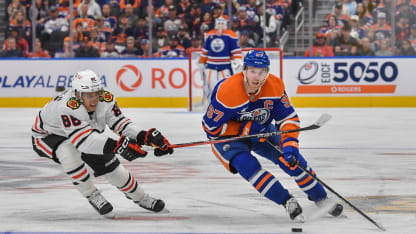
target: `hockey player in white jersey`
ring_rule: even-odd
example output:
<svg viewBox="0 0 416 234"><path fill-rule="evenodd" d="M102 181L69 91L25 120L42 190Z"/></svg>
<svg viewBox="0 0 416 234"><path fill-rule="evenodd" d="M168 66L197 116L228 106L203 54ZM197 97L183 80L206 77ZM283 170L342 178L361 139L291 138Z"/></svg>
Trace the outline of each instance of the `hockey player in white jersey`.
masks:
<svg viewBox="0 0 416 234"><path fill-rule="evenodd" d="M32 140L33 148L40 156L49 158L60 164L77 189L101 215L112 216L113 207L102 195L93 183L90 175L90 171L96 176L104 176L107 181L119 189L125 196L145 209L155 212L159 212L164 209L165 204L162 200L151 197L141 188L136 179L120 162L114 154L118 154L130 161L140 157L144 157L148 154L141 149L141 145L152 145L158 148L154 152L155 156L161 156L174 153L168 141L159 131L154 128L144 131L139 129L130 119L123 115L116 102L113 94L104 90L99 77L91 70L77 72L72 79L72 89L68 89L48 103L37 114L32 129ZM119 135L119 139L114 139L104 132L106 126ZM92 171L87 166L91 167Z"/></svg>
<svg viewBox="0 0 416 234"><path fill-rule="evenodd" d="M238 36L234 31L227 29L227 21L222 17L218 17L215 22L215 28L207 33L201 55L199 61L198 66L201 74L204 78L204 93L208 100L210 100L210 94L217 83L221 80L241 71L242 71L242 51L238 44Z"/></svg>

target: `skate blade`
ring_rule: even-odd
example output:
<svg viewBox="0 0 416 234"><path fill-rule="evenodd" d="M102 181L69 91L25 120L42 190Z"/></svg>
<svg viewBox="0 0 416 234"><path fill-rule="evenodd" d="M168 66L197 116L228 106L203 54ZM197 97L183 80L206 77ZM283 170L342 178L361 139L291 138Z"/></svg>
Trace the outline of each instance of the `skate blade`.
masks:
<svg viewBox="0 0 416 234"><path fill-rule="evenodd" d="M294 218L293 222L300 223L304 223L306 220L303 214L300 214Z"/></svg>

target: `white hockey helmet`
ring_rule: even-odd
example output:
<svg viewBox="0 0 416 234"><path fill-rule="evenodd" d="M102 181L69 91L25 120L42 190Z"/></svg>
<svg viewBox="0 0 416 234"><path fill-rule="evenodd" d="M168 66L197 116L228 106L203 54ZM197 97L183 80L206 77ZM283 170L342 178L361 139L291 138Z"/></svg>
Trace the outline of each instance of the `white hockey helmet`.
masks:
<svg viewBox="0 0 416 234"><path fill-rule="evenodd" d="M72 85L73 89L79 93L80 95L84 92L92 92L103 91L103 86L100 79L96 74L96 73L90 70L83 70L85 71L80 71L75 74L72 79Z"/></svg>
<svg viewBox="0 0 416 234"><path fill-rule="evenodd" d="M227 28L227 21L226 19L222 17L218 17L215 21L215 29L221 29L226 30Z"/></svg>

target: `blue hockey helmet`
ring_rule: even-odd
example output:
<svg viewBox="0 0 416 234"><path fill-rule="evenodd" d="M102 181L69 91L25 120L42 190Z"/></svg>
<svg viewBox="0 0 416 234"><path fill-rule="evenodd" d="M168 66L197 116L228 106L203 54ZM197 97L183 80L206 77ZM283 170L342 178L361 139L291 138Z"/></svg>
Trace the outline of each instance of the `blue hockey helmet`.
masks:
<svg viewBox="0 0 416 234"><path fill-rule="evenodd" d="M251 50L245 55L244 60L244 68L248 67L247 66L260 68L264 68L269 69L270 62L269 58L265 52L263 51L255 50Z"/></svg>

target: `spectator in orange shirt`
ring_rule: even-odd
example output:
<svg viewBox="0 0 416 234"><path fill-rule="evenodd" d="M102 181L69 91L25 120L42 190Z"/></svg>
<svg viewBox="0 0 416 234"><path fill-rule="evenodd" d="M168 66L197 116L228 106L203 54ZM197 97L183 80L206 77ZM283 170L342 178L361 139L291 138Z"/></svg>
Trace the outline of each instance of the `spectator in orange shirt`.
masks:
<svg viewBox="0 0 416 234"><path fill-rule="evenodd" d="M378 34L383 34L384 38L389 38L392 34L392 30L391 26L387 24L386 19L386 14L383 12L379 12L377 15L377 24L373 25L371 28L375 30L375 33L377 38L381 37L382 36Z"/></svg>
<svg viewBox="0 0 416 234"><path fill-rule="evenodd" d="M333 57L334 55L332 47L328 46L326 43L326 38L324 34L320 32L318 32L317 34L316 32L316 37L314 43L314 44L311 48L306 50L304 56L307 57ZM312 54L311 52L312 50Z"/></svg>
<svg viewBox="0 0 416 234"><path fill-rule="evenodd" d="M39 38L36 38L35 41L35 52L29 53L29 57L32 58L49 58L52 56L50 56L48 51L42 48L42 44Z"/></svg>

